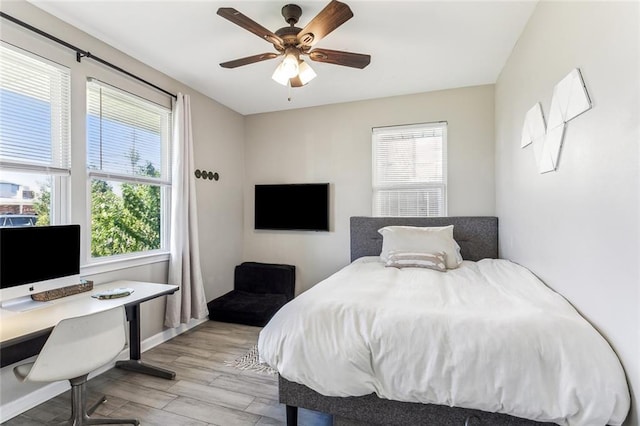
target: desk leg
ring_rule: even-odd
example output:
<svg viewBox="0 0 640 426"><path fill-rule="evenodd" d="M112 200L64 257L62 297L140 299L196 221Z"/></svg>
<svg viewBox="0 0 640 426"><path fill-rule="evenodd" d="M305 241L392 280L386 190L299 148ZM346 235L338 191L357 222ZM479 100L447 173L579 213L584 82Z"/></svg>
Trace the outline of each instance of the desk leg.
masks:
<svg viewBox="0 0 640 426"><path fill-rule="evenodd" d="M140 341L141 337L140 328L140 304L125 307L130 333L129 340L130 360L116 361L116 367L131 371L155 376L171 380L175 379L175 372L145 363L141 360L141 345Z"/></svg>

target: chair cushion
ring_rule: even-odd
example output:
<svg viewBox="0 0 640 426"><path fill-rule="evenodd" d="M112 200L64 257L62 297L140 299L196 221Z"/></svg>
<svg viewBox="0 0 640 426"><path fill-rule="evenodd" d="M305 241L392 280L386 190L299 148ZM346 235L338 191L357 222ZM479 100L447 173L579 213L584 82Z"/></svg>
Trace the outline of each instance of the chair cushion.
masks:
<svg viewBox="0 0 640 426"><path fill-rule="evenodd" d="M208 303L209 315L209 319L219 321L237 323L256 326L264 326L271 318L283 305L287 303L287 296L283 294L255 293L238 290L234 290Z"/></svg>
<svg viewBox="0 0 640 426"><path fill-rule="evenodd" d="M281 294L285 294L288 301L294 299L295 285L295 266L291 265L262 263L254 262L244 262L235 268L234 279L234 290L256 293Z"/></svg>

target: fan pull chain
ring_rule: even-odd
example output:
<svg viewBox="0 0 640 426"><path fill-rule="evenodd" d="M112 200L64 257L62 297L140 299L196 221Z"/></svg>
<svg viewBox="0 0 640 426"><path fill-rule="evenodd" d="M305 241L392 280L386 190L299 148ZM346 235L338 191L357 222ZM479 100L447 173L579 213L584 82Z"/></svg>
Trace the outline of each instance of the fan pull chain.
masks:
<svg viewBox="0 0 640 426"><path fill-rule="evenodd" d="M287 89L288 87L288 102L291 102L292 100L291 89L292 89L290 80L288 80Z"/></svg>

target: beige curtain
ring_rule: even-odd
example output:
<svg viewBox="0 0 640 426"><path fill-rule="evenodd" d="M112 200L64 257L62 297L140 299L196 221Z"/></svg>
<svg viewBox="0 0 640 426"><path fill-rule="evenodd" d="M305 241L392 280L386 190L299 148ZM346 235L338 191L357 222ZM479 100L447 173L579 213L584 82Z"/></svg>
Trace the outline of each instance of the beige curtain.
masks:
<svg viewBox="0 0 640 426"><path fill-rule="evenodd" d="M208 315L201 271L199 250L197 207L193 159L193 144L190 102L189 96L179 93L173 107L173 144L172 167L171 220L170 242L171 252L168 283L180 286L180 290L167 298L165 317L165 326L174 328L193 319L201 319Z"/></svg>

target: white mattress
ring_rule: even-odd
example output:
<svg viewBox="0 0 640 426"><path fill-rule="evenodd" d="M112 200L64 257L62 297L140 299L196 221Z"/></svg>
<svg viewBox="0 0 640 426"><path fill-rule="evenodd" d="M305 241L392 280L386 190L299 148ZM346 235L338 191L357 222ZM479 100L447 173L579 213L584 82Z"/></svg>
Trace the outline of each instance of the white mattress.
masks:
<svg viewBox="0 0 640 426"><path fill-rule="evenodd" d="M260 333L258 345L261 358L288 380L302 384L326 396L358 396L374 393L383 398L407 402L432 403L504 413L524 418L566 425L620 425L628 414L630 399L625 376L619 361L607 342L559 295L548 288L525 268L505 260L465 261L458 269L441 272L418 268L388 269L375 257L358 260L299 296L281 309Z"/></svg>

